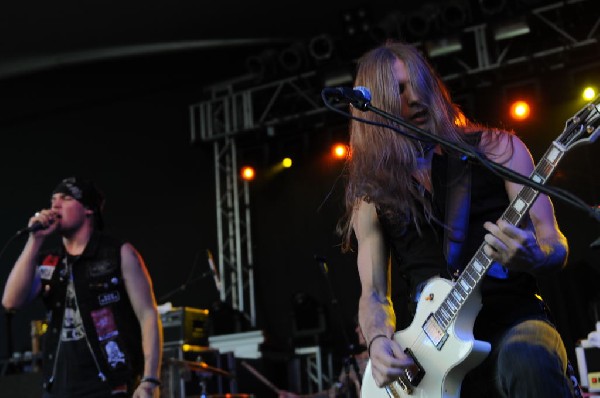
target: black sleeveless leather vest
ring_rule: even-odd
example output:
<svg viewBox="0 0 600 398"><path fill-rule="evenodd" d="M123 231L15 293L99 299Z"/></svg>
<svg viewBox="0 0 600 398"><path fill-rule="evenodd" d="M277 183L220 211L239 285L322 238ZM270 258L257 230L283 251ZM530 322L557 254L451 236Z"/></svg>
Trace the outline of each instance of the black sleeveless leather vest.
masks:
<svg viewBox="0 0 600 398"><path fill-rule="evenodd" d="M65 249L62 245L40 255L38 265L42 282L42 297L48 311L48 328L44 336L43 354L44 368L44 387L48 388L53 379L56 359L59 349L61 331L65 309L65 300L70 268L72 271L77 303L92 356L97 364L100 377L113 387L127 384L130 390L139 380L143 371L143 356L140 326L126 291L121 270L120 251L123 242L95 231L81 256L68 268Z"/></svg>

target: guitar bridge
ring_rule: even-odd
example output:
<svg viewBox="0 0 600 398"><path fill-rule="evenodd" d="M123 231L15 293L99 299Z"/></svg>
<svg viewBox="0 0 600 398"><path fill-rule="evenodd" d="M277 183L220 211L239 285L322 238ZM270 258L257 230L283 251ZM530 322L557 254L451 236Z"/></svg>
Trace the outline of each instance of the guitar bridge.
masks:
<svg viewBox="0 0 600 398"><path fill-rule="evenodd" d="M385 387L385 390L390 398L401 398L406 395L411 395L413 391L413 388L408 381L405 376L400 376L398 379Z"/></svg>

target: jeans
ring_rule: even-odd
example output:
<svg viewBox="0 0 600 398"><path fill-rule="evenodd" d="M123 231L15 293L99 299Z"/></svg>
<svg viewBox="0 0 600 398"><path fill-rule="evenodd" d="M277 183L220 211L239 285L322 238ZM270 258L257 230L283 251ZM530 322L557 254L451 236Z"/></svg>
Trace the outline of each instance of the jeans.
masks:
<svg viewBox="0 0 600 398"><path fill-rule="evenodd" d="M564 345L560 336L556 330L546 322L538 320L529 320L518 324L509 330L500 343L498 354L496 374L499 389L504 397L521 397L526 398L541 397L549 398L556 397L572 397L571 383L566 375L566 371L568 359Z"/></svg>
<svg viewBox="0 0 600 398"><path fill-rule="evenodd" d="M565 375L568 361L565 348L559 333L546 321L529 319L517 324L508 330L484 362L466 375L461 391L461 398L569 398L573 397L571 380Z"/></svg>

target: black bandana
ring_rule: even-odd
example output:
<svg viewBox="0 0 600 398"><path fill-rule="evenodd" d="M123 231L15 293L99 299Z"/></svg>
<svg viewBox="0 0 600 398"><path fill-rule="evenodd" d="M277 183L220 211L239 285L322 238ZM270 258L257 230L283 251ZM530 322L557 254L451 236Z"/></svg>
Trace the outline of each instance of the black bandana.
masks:
<svg viewBox="0 0 600 398"><path fill-rule="evenodd" d="M92 181L77 177L69 177L61 181L52 192L53 194L60 193L71 196L87 208L94 211L94 214L96 222L96 226L100 231L103 227L102 211L104 204L104 196L95 185Z"/></svg>

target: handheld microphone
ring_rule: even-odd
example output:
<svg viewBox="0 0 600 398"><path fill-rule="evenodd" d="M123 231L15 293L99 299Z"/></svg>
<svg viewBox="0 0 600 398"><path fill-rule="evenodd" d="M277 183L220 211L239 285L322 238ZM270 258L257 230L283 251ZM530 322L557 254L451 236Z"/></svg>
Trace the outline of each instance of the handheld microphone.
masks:
<svg viewBox="0 0 600 398"><path fill-rule="evenodd" d="M35 221L32 225L31 225L27 227L23 228L18 231L17 230L17 235L21 235L27 233L31 233L46 229L52 224L46 225L48 226L41 224L43 223Z"/></svg>
<svg viewBox="0 0 600 398"><path fill-rule="evenodd" d="M327 98L334 99L338 101L346 101L359 110L366 110L371 100L371 92L365 87L361 86L357 86L353 88L343 87L327 87L322 90L322 95Z"/></svg>

